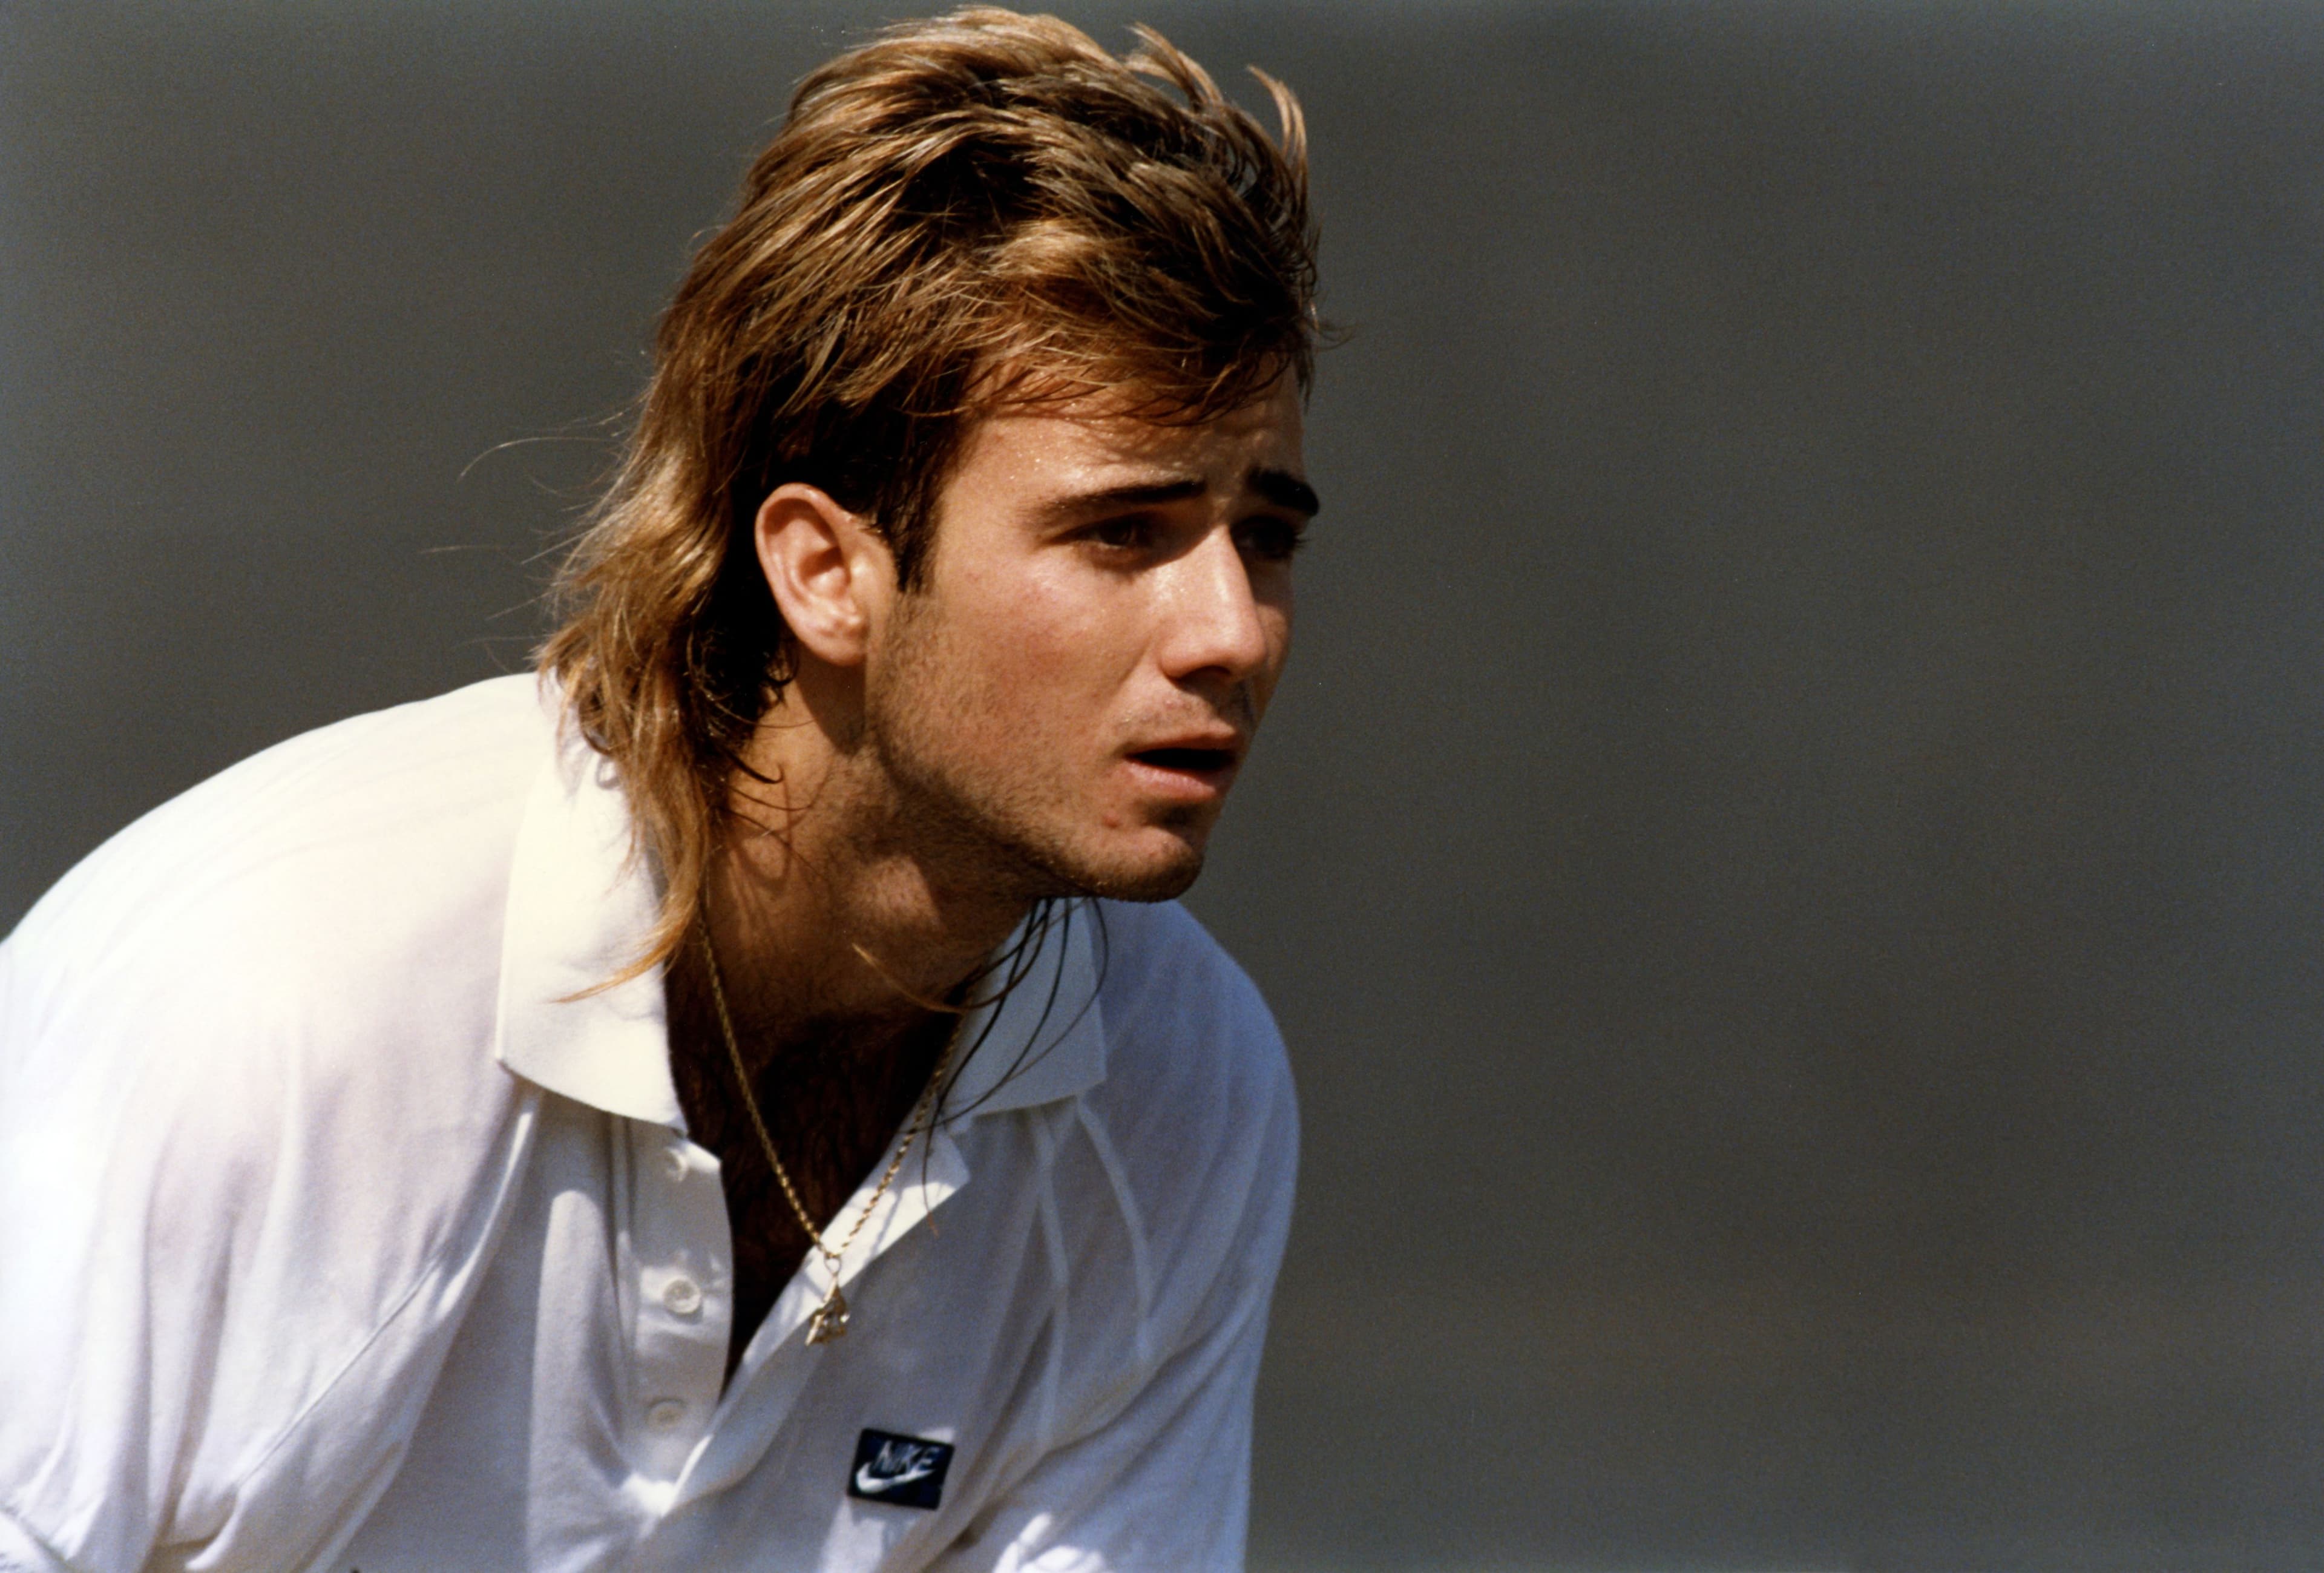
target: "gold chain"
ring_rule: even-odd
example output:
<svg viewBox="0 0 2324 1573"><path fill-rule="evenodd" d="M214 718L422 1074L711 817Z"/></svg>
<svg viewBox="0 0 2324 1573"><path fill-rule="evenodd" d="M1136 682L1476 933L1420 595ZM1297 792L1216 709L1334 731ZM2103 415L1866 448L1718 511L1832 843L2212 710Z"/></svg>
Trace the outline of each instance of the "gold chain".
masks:
<svg viewBox="0 0 2324 1573"><path fill-rule="evenodd" d="M787 1201L816 1252L823 1257L832 1282L827 1297L809 1318L806 1341L811 1345L832 1341L845 1335L850 1311L839 1284L840 1262L884 1196L917 1140L926 1129L958 1039L961 1022L956 1020L936 1064L906 1125L902 1140L853 1225L835 1250L817 1228L784 1168L757 1103L731 1018L715 952L706 925L700 935L715 1007L746 1113Z"/></svg>

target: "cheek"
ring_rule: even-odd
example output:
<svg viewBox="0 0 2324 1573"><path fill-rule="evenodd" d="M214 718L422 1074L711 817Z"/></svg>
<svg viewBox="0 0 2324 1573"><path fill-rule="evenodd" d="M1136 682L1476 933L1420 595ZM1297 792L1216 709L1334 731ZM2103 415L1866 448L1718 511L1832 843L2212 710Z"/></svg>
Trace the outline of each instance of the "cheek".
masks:
<svg viewBox="0 0 2324 1573"><path fill-rule="evenodd" d="M1102 736L1108 708L1104 687L1092 681L1088 633L1047 588L1019 583L1010 596L958 599L921 629L908 664L914 670L892 691L887 703L899 712L891 725L918 739L918 751L991 783L1015 782L1012 791L1047 791L1034 783L1076 771Z"/></svg>
<svg viewBox="0 0 2324 1573"><path fill-rule="evenodd" d="M1290 594L1286 588L1279 597L1262 605L1259 614L1266 626L1269 656L1265 669L1254 675L1251 685L1256 707L1263 713L1279 680L1287 660L1291 644L1292 623Z"/></svg>
<svg viewBox="0 0 2324 1573"><path fill-rule="evenodd" d="M994 708L1019 715L1035 726L1062 721L1118 692L1137 662L1134 636L1138 623L1134 608L1111 605L1067 576L1026 575L1003 585L980 586L959 631L976 644L975 662Z"/></svg>

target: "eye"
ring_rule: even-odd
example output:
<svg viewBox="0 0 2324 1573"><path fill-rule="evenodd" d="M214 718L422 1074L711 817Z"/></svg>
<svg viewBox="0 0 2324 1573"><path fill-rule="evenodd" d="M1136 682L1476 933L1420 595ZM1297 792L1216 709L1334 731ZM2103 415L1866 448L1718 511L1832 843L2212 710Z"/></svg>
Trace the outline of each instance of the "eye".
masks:
<svg viewBox="0 0 2324 1573"><path fill-rule="evenodd" d="M1144 551L1155 545L1158 532L1156 522L1148 515L1131 514L1105 519L1088 526L1084 532L1084 538L1102 547L1122 551Z"/></svg>
<svg viewBox="0 0 2324 1573"><path fill-rule="evenodd" d="M1235 528L1236 545L1246 556L1260 561L1277 563L1288 562L1305 542L1305 521L1277 515L1262 515L1245 521Z"/></svg>

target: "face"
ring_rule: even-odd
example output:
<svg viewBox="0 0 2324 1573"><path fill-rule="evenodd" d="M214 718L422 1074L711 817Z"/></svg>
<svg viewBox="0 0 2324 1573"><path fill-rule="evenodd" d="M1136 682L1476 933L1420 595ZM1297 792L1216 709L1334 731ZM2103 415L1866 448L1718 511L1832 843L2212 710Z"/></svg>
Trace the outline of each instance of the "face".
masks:
<svg viewBox="0 0 2324 1573"><path fill-rule="evenodd" d="M894 601L865 662L866 743L876 749L908 821L921 826L971 877L1001 881L1027 896L1084 893L1133 900L1164 900L1187 888L1281 671L1291 634L1293 554L1315 501L1304 478L1298 395L1287 384L1239 411L1201 425L1157 424L1090 401L997 413L977 422L939 502L922 582Z"/></svg>

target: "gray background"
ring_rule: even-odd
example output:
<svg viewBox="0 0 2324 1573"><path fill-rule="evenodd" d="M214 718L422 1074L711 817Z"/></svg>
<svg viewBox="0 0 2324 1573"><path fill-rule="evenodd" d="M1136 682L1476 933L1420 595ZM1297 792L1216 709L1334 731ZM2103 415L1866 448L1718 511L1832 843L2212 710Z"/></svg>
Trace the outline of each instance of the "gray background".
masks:
<svg viewBox="0 0 2324 1573"><path fill-rule="evenodd" d="M1329 504L1305 576L1295 667L1196 906L1267 986L1292 1043L1307 1111L1304 1196L1261 1393L1253 1557L1266 1568L2292 1568L2324 1564L2324 1063L2316 1053L2324 689L2319 296L2324 254L2324 10L2277 5L1255 6L1164 3L1143 14L1223 74L1257 60L1295 83L1312 115L1331 313L1354 327L1315 394L1311 463ZM655 311L802 71L880 14L857 6L62 6L14 2L0 26L0 925L115 827L235 756L316 723L523 664L549 547L603 467ZM1117 43L1125 8L1066 7Z"/></svg>

